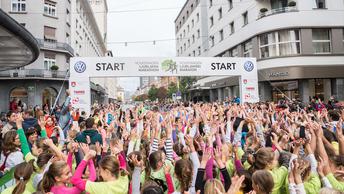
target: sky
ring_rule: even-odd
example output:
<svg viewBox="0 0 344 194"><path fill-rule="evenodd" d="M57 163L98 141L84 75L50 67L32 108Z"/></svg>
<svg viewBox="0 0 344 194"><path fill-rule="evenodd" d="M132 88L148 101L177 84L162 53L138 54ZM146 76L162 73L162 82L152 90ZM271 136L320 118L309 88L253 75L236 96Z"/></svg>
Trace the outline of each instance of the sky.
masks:
<svg viewBox="0 0 344 194"><path fill-rule="evenodd" d="M175 30L174 21L186 1L187 0L107 0L108 6L108 49L112 50L114 57L176 57L175 40L163 41L159 41L157 40L175 39ZM118 84L126 90L131 91L135 91L139 85L139 78L127 77L127 78L118 78ZM141 43L133 43L138 41L148 41ZM154 45L152 41L156 40ZM124 45L126 41L128 45Z"/></svg>

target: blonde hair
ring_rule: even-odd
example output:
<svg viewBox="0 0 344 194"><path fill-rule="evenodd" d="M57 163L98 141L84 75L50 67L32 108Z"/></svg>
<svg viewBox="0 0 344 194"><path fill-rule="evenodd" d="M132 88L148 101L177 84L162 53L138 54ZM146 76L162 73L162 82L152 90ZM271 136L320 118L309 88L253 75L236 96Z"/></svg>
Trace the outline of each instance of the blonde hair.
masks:
<svg viewBox="0 0 344 194"><path fill-rule="evenodd" d="M344 192L339 191L331 188L322 188L321 190L320 188L319 194L344 194Z"/></svg>
<svg viewBox="0 0 344 194"><path fill-rule="evenodd" d="M225 190L223 185L221 181L217 179L212 179L207 181L204 187L204 194L219 194L219 192L221 193L225 193Z"/></svg>

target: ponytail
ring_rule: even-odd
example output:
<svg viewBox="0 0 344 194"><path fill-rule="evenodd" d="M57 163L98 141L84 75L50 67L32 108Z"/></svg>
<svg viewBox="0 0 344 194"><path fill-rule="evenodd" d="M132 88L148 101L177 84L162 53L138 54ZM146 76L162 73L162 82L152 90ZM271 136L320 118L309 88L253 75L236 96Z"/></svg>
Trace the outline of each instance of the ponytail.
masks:
<svg viewBox="0 0 344 194"><path fill-rule="evenodd" d="M62 175L62 171L67 165L67 163L63 161L55 161L57 162L53 162L49 167L48 171L45 173L41 182L41 186L40 186L42 191L46 192L50 192L51 188L55 185L56 181L55 179L56 175L57 177Z"/></svg>
<svg viewBox="0 0 344 194"><path fill-rule="evenodd" d="M31 162L24 162L20 164L15 167L14 176L14 177L17 181L17 183L12 193L13 194L20 194L24 193L26 186L27 182L29 181L32 174L34 170L33 165L33 160L29 161Z"/></svg>
<svg viewBox="0 0 344 194"><path fill-rule="evenodd" d="M185 191L188 191L191 185L192 181L192 174L193 168L192 164L189 160L181 159L182 160L178 160L175 165L175 172L179 181L180 181L181 187L181 193Z"/></svg>

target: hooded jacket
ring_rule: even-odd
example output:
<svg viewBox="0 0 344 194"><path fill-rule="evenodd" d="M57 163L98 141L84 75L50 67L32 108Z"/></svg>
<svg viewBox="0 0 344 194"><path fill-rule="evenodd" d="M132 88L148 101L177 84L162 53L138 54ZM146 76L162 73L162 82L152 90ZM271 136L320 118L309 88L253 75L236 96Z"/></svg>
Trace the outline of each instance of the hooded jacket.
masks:
<svg viewBox="0 0 344 194"><path fill-rule="evenodd" d="M87 129L78 134L76 138L74 139L78 142L87 143L87 136L89 136L91 141L91 144L96 144L94 143L99 142L101 144L103 143L102 138L102 137L98 132L97 130L93 129Z"/></svg>

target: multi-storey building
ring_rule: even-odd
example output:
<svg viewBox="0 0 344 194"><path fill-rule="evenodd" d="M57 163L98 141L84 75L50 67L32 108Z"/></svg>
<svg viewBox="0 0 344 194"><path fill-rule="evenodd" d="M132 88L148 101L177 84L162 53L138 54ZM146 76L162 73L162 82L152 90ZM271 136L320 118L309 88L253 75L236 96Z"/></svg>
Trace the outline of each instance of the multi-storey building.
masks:
<svg viewBox="0 0 344 194"><path fill-rule="evenodd" d="M68 87L68 73L70 56L93 57L105 56L107 52L105 41L106 39L106 22L107 6L105 0L97 1L94 9L103 16L94 15L92 8L93 1L83 0L67 0L63 1L51 0L0 0L0 7L18 22L24 26L35 37L39 44L40 48L40 54L37 60L28 66L12 70L0 72L0 87L2 91L0 96L3 100L0 103L0 111L7 111L9 102L14 99L18 99L31 106L47 104L52 106L59 91L62 91L59 101L61 104L64 99L64 92ZM93 96L98 102L102 102L106 101L108 88L106 79L95 79L92 89Z"/></svg>
<svg viewBox="0 0 344 194"><path fill-rule="evenodd" d="M176 31L176 40L177 56L239 57L257 57L260 100L277 100L285 96L291 99L298 98L305 102L314 96L320 97L326 100L332 95L336 96L338 100L344 100L344 1L318 0L307 1L297 0L247 0L243 1L237 0L188 0L175 21ZM238 79L234 77L207 77L197 81L189 97L195 100L205 99L214 100L222 100L227 97L239 95ZM206 19L198 26L194 25L196 15ZM204 39L193 39L198 34L204 35ZM201 30L206 29L206 33ZM197 33L199 28L201 32Z"/></svg>
<svg viewBox="0 0 344 194"><path fill-rule="evenodd" d="M3 113L8 110L9 102L14 99L18 99L30 106L47 104L51 106L54 102L60 88L67 88L67 82L62 81L68 78L69 58L74 55L74 51L71 45L71 1L43 0L0 0L1 8L19 23L23 25L38 41L40 48L40 54L37 60L29 65L18 69L0 72L0 85L1 91L0 98L2 99L0 103L0 109ZM63 94L62 97L61 101L65 100Z"/></svg>

